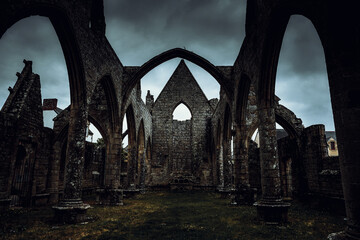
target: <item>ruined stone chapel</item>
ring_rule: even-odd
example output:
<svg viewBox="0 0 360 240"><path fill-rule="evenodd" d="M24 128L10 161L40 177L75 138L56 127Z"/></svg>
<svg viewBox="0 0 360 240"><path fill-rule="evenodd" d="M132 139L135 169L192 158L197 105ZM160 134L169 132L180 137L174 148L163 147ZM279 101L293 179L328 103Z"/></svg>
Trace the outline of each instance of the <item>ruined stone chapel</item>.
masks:
<svg viewBox="0 0 360 240"><path fill-rule="evenodd" d="M24 68L17 75L17 80L0 112L0 208L7 208L11 205L29 206L52 205L59 221L72 223L81 222L90 206L82 201L82 195L96 194L100 203L121 206L124 196L148 190L195 191L200 190L215 191L231 196L232 204L254 204L261 219L273 222L285 222L292 198L310 199L319 204L345 205L347 217L347 229L338 235L338 239L360 239L360 157L356 147L360 141L360 102L359 98L360 86L360 19L355 10L356 1L347 3L325 0L267 0L247 1L246 36L234 65L228 66L217 66L195 53L182 48L171 49L155 56L140 66L123 66L105 36L105 20L102 0L79 1L27 0L12 1L6 0L0 2L0 37L16 22L28 16L37 15L48 17L56 30L65 56L70 84L71 104L64 110L54 108L57 112L52 129L44 127L40 76L33 72L31 59L24 60ZM289 19L294 14L302 15L311 20L320 38L325 54L339 157L328 156L324 125L304 127L300 118L280 103L274 93L276 71L282 39ZM157 99L148 92L145 103L141 98L140 79L157 66L174 58L182 59ZM207 99L184 60L194 63L214 77L221 87L219 99ZM95 125L103 137L103 145L85 142L88 121ZM183 103L191 113L191 118L185 121L173 120L174 108ZM278 139L275 122L280 124L287 133L286 137ZM257 144L250 139L257 128L261 141ZM123 121L127 121L127 131L123 130ZM127 135L128 146L121 144Z"/></svg>

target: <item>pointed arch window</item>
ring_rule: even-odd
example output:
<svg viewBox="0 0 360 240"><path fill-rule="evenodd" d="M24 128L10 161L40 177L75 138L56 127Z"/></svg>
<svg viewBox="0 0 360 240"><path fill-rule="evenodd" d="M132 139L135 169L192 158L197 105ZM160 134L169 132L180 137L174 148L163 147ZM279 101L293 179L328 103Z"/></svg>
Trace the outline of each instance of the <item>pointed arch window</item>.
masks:
<svg viewBox="0 0 360 240"><path fill-rule="evenodd" d="M185 104L181 103L174 109L173 114L173 120L183 121L187 120L191 120L192 116L190 109L185 105Z"/></svg>

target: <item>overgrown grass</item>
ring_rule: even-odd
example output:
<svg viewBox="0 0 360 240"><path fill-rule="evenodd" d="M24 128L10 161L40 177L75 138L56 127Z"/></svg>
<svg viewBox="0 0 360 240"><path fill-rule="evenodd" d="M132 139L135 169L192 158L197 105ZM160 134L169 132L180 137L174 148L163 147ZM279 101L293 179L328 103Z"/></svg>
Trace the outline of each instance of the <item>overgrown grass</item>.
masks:
<svg viewBox="0 0 360 240"><path fill-rule="evenodd" d="M15 209L1 214L0 219L1 227L0 232L2 239L117 239L211 239L249 239L253 240L268 239L304 239L308 240L325 239L329 233L344 230L344 224L343 217L332 215L328 213L316 210L310 210L298 203L293 202L289 212L289 223L281 226L270 226L256 220L256 208L249 206L231 206L228 199L221 199L216 193L174 193L156 192L137 196L133 199L125 199L125 206L113 207L96 206L88 211L88 214L95 217L96 221L85 224L69 225L56 225L52 224L53 211L49 208L33 209Z"/></svg>

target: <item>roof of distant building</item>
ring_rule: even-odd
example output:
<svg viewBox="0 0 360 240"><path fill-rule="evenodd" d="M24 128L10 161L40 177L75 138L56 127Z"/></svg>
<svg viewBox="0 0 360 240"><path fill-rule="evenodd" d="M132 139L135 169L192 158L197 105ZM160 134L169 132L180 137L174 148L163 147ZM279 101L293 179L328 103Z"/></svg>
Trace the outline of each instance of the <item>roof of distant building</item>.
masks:
<svg viewBox="0 0 360 240"><path fill-rule="evenodd" d="M330 138L332 138L336 141L337 140L336 137L336 132L334 131L325 131L326 138L327 142Z"/></svg>

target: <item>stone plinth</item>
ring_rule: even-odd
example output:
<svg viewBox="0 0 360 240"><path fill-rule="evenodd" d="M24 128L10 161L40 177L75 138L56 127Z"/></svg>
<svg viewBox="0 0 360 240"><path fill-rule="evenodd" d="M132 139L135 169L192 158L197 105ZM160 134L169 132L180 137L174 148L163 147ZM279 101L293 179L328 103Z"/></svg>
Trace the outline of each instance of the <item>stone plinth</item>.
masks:
<svg viewBox="0 0 360 240"><path fill-rule="evenodd" d="M272 200L272 201L261 200L253 204L257 207L258 218L260 219L260 220L270 224L275 224L284 223L288 221L288 208L290 207L290 203L287 203L280 200L276 201Z"/></svg>
<svg viewBox="0 0 360 240"><path fill-rule="evenodd" d="M343 231L336 233L329 234L327 238L329 240L359 240L360 238L360 233L357 231L348 226L345 231Z"/></svg>
<svg viewBox="0 0 360 240"><path fill-rule="evenodd" d="M347 238L345 233L343 230L342 232L334 233L328 235L327 239L330 240L347 240L350 238Z"/></svg>
<svg viewBox="0 0 360 240"><path fill-rule="evenodd" d="M85 222L89 220L89 218L86 214L87 209L90 209L90 205L89 204L85 204L79 199L74 199L69 200L64 200L58 205L57 206L53 206L53 210L55 211L55 221L58 223L72 224Z"/></svg>
<svg viewBox="0 0 360 240"><path fill-rule="evenodd" d="M50 196L50 194L46 193L42 194L36 194L33 198L33 204L36 206L46 206L48 204Z"/></svg>
<svg viewBox="0 0 360 240"><path fill-rule="evenodd" d="M96 192L97 202L98 204L114 206L119 206L123 205L123 190L121 189L98 189Z"/></svg>

